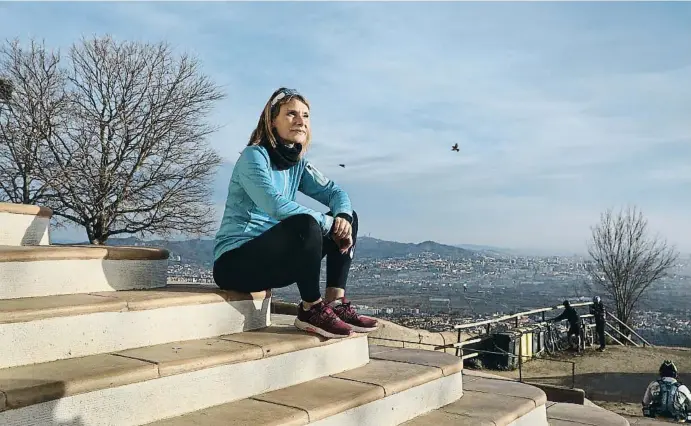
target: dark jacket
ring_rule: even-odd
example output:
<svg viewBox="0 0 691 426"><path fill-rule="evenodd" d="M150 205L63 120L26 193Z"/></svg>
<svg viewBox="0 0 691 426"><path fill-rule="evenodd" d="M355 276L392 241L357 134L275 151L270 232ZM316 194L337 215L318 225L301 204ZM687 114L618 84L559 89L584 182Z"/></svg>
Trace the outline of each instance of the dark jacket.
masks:
<svg viewBox="0 0 691 426"><path fill-rule="evenodd" d="M601 301L600 303L591 305L590 308L590 313L595 316L594 317L596 321L600 322L604 322L606 318L606 310L603 303Z"/></svg>
<svg viewBox="0 0 691 426"><path fill-rule="evenodd" d="M562 320L566 318L571 326L580 325L581 323L581 319L577 311L571 305L563 311L564 312L552 320L556 322Z"/></svg>

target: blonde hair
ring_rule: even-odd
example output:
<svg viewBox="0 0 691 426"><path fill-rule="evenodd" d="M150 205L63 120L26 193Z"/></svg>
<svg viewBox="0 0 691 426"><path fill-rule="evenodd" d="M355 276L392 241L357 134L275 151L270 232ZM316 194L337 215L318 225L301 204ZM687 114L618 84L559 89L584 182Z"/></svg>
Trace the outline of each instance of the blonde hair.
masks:
<svg viewBox="0 0 691 426"><path fill-rule="evenodd" d="M256 127L253 131L248 142L248 146L257 145L268 145L274 149L277 145L277 141L273 131L272 122L277 116L280 110L281 105L286 104L294 98L305 104L309 109L310 105L305 97L293 90L282 87L273 92L273 93L265 105L259 119ZM306 142L303 144L300 156L302 157L306 152L311 142L311 129L308 129ZM285 95L276 101L273 100L285 90ZM272 101L276 102L272 105Z"/></svg>

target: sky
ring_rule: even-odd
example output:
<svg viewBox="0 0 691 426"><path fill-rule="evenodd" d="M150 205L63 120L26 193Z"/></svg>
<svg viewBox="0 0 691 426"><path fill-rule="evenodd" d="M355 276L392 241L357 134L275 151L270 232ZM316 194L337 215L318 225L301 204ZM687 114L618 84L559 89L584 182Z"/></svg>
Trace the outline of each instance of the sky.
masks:
<svg viewBox="0 0 691 426"><path fill-rule="evenodd" d="M548 253L584 253L592 229L605 209L637 205L649 221L650 231L667 239L683 253L691 253L691 3L607 3L333 2L55 3L0 3L0 38L43 38L49 46L64 49L83 36L110 34L119 40L168 41L177 51L193 53L228 96L216 105L210 121L222 127L208 141L225 158L214 183L214 202L219 220L234 162L249 137L270 94L280 86L299 89L311 102L313 144L307 158L348 192L360 219L360 235L407 242L431 240L449 244L478 244ZM82 231L66 230L53 236L80 239ZM327 209L303 196L297 200L322 211ZM460 153L449 149L458 142Z"/></svg>

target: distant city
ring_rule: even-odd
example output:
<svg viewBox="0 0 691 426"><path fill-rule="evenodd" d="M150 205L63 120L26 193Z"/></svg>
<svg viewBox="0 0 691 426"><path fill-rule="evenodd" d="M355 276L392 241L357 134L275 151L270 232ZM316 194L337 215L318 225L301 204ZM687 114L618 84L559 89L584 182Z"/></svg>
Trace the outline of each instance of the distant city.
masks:
<svg viewBox="0 0 691 426"><path fill-rule="evenodd" d="M590 301L592 296L583 284L589 280L585 267L587 258L575 256L525 256L480 250L476 251L441 245L431 242L409 245L408 254L399 245L407 244L366 239L359 249L360 256L355 258L349 278L347 295L363 314L375 315L407 327L436 331L450 330L455 324L472 322L541 307L559 305L566 299L573 302ZM634 329L653 344L691 347L691 293L687 290L691 282L691 255L681 257L670 276L658 282L640 303L640 312L634 322ZM169 281L176 282L212 283L211 260L203 263L186 261L184 256L172 251L169 269ZM297 303L300 297L296 286L273 290L274 299ZM384 247L395 247L396 256L387 256ZM548 313L548 318L559 315L557 311ZM606 295L599 294L606 302Z"/></svg>

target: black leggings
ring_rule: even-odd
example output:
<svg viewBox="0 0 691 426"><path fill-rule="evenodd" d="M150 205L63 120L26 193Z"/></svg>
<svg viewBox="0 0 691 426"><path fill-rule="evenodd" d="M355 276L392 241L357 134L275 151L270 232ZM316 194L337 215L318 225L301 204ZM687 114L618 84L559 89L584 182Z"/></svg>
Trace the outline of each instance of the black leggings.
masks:
<svg viewBox="0 0 691 426"><path fill-rule="evenodd" d="M326 256L327 287L334 287L345 289L357 236L358 224L357 214L353 212L352 234L353 238L353 246L346 254L341 254L337 245L329 236L324 237L319 224L312 216L305 214L293 215L283 220L262 234L236 248L224 253L214 262L213 271L214 281L221 289L249 293L284 287L297 283L302 300L309 303L317 301L321 296L319 283L322 258Z"/></svg>
<svg viewBox="0 0 691 426"><path fill-rule="evenodd" d="M571 343L570 338L574 335L579 337L579 345L581 344L580 343L584 342L584 338L583 334L582 323L577 323L579 324L572 324L567 332L567 337L569 340L569 344Z"/></svg>
<svg viewBox="0 0 691 426"><path fill-rule="evenodd" d="M604 348L606 343L605 336L605 321L603 320L597 320L595 321L596 327L596 333L598 337L599 343L601 348Z"/></svg>

